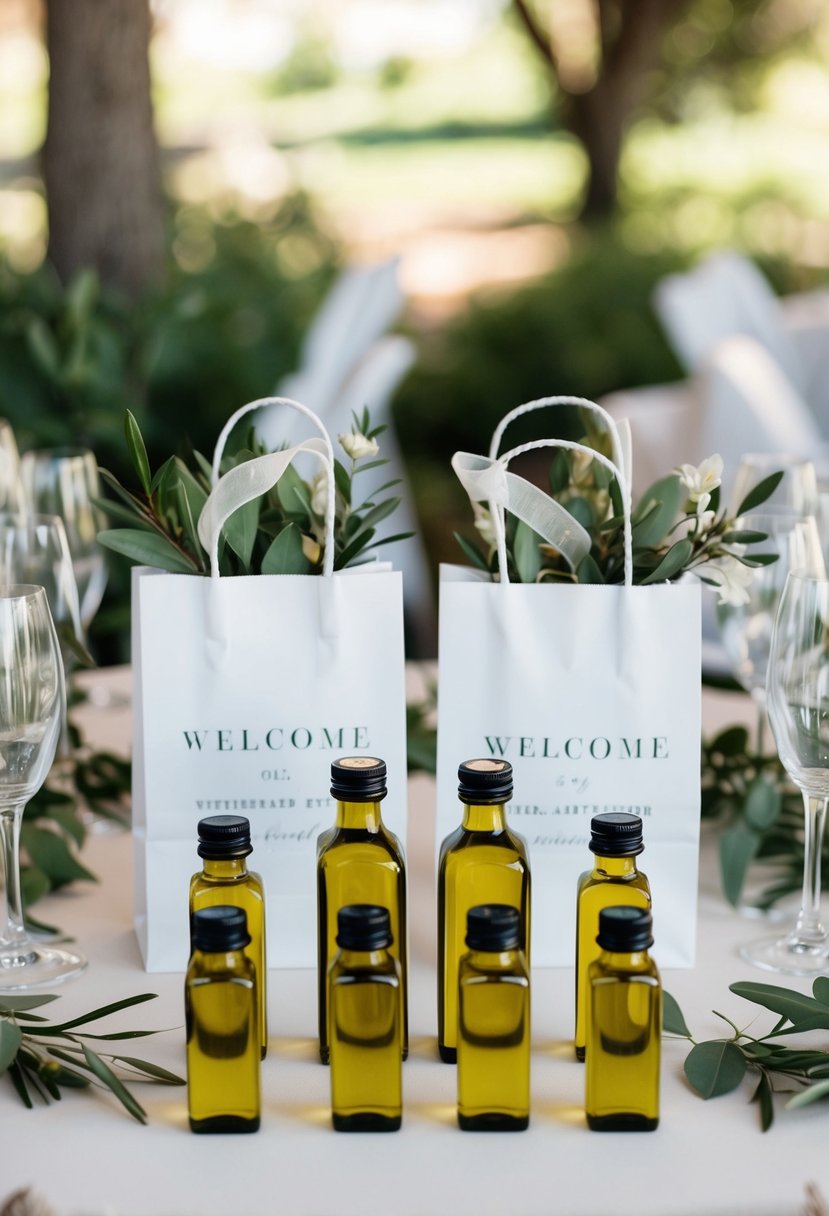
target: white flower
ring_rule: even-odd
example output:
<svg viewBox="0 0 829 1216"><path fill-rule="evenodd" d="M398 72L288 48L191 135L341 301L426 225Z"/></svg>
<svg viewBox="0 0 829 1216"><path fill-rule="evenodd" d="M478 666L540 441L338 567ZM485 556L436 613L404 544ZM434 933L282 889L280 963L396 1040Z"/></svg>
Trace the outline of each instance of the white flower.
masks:
<svg viewBox="0 0 829 1216"><path fill-rule="evenodd" d="M358 431L348 433L340 434L338 438L340 444L348 456L355 461L364 457L378 455L379 447L375 439L370 439Z"/></svg>
<svg viewBox="0 0 829 1216"><path fill-rule="evenodd" d="M735 557L723 557L704 564L699 570L702 577L716 584L718 591L718 603L739 606L749 602L750 597L747 589L754 579L755 568L747 567Z"/></svg>
<svg viewBox="0 0 829 1216"><path fill-rule="evenodd" d="M492 519L489 510L476 502L473 506L475 517L475 526L484 542L489 546L494 548L496 545L496 536Z"/></svg>
<svg viewBox="0 0 829 1216"><path fill-rule="evenodd" d="M721 485L723 461L719 454L714 454L702 462L698 467L688 464L682 464L673 471L679 475L681 484L688 490L689 500L696 505L697 513L700 514L707 509L713 490Z"/></svg>
<svg viewBox="0 0 829 1216"><path fill-rule="evenodd" d="M328 501L328 476L325 471L321 471L314 476L311 482L310 489L310 499L312 512L320 517L324 517Z"/></svg>

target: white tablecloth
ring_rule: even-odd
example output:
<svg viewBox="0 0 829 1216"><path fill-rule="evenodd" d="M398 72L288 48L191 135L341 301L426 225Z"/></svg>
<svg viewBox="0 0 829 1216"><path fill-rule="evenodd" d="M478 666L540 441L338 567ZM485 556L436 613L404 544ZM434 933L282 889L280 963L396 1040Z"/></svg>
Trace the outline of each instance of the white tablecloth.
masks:
<svg viewBox="0 0 829 1216"><path fill-rule="evenodd" d="M411 1056L404 1069L404 1127L397 1135L338 1135L329 1128L328 1070L317 1062L315 974L311 971L271 971L269 978L271 1040L263 1072L263 1121L258 1135L198 1137L187 1130L185 1091L142 1084L135 1088L151 1119L145 1128L131 1120L110 1095L69 1091L60 1103L25 1111L7 1081L0 1082L0 1199L17 1187L32 1185L46 1196L61 1216L238 1216L300 1216L423 1216L450 1213L454 1216L691 1216L790 1216L804 1211L806 1183L813 1182L829 1197L829 1113L825 1105L780 1114L770 1133L762 1136L748 1081L737 1092L704 1104L688 1087L681 1072L687 1045L668 1041L663 1051L662 1124L653 1135L594 1134L587 1131L582 1112L584 1074L571 1049L573 981L571 970L537 970L533 977L533 1100L530 1130L515 1136L461 1133L455 1123L455 1070L436 1060L435 931L433 860L434 786L421 774L410 781ZM157 992L160 999L114 1018L108 1029L160 1027L167 1033L130 1044L130 1051L184 1073L182 975L145 975L132 929L131 839L124 835L91 836L83 858L101 880L97 886L81 884L38 905L38 913L71 931L89 958L89 968L48 1012L72 1015L139 992ZM755 1009L726 991L730 981L765 978L738 960L735 947L759 928L724 905L710 863L703 866L697 967L664 976L698 1038L724 1033L712 1006L746 1025ZM84 710L86 734L100 742L128 747L129 708L112 705ZM742 699L719 694L705 701L708 727L735 721L746 712ZM128 687L128 675L98 674L95 685Z"/></svg>

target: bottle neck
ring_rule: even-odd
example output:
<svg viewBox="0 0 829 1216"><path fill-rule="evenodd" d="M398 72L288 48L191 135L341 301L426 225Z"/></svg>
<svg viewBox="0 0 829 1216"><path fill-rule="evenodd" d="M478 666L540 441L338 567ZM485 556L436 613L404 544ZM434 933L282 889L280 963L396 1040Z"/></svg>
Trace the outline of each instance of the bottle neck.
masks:
<svg viewBox="0 0 829 1216"><path fill-rule="evenodd" d="M236 949L224 951L205 951L195 947L193 955L193 966L200 975L218 975L230 972L237 972L244 969L244 957L242 949Z"/></svg>
<svg viewBox="0 0 829 1216"><path fill-rule="evenodd" d="M381 807L379 802L360 802L338 801L337 805L336 826L340 828L365 830L374 833L378 832L382 826Z"/></svg>
<svg viewBox="0 0 829 1216"><path fill-rule="evenodd" d="M601 964L608 968L616 971L637 972L649 971L651 967L650 957L646 949L632 952L614 951L602 949L599 960Z"/></svg>
<svg viewBox="0 0 829 1216"><path fill-rule="evenodd" d="M247 875L246 857L236 857L234 858L203 858L203 871L206 877L226 880L240 878Z"/></svg>
<svg viewBox="0 0 829 1216"><path fill-rule="evenodd" d="M519 959L519 950L516 946L505 950L494 951L475 949L470 948L468 958L469 964L476 969L487 970L497 970L512 971L517 967Z"/></svg>
<svg viewBox="0 0 829 1216"><path fill-rule="evenodd" d="M504 832L507 828L506 804L479 805L471 804L464 804L463 826L467 831L496 832Z"/></svg>
<svg viewBox="0 0 829 1216"><path fill-rule="evenodd" d="M608 857L596 854L594 860L594 867L593 871L596 876L612 878L624 878L632 876L637 872L636 855Z"/></svg>
<svg viewBox="0 0 829 1216"><path fill-rule="evenodd" d="M354 969L379 968L388 962L389 958L388 948L382 948L370 950L359 950L341 947L339 952L341 965L347 970Z"/></svg>

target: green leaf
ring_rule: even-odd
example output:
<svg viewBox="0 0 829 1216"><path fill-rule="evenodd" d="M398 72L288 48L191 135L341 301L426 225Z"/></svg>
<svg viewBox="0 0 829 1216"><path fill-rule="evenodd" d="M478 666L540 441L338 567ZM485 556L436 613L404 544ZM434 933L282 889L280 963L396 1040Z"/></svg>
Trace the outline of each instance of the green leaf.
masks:
<svg viewBox="0 0 829 1216"><path fill-rule="evenodd" d="M745 755L748 745L748 731L745 727L735 726L725 730L715 737L710 746L711 751L720 753L725 756Z"/></svg>
<svg viewBox="0 0 829 1216"><path fill-rule="evenodd" d="M298 513L307 514L308 488L293 466L289 465L282 474L275 487L278 500L285 511L292 513Z"/></svg>
<svg viewBox="0 0 829 1216"><path fill-rule="evenodd" d="M561 504L575 520L588 530L592 529L595 523L595 514L592 506L589 501L582 497L574 497Z"/></svg>
<svg viewBox="0 0 829 1216"><path fill-rule="evenodd" d="M684 492L677 475L670 475L652 484L640 499L634 512L633 522L635 526L636 544L643 546L656 546L666 537L680 510ZM650 504L655 501L659 504L656 511L649 510L645 521L643 508L650 508Z"/></svg>
<svg viewBox="0 0 829 1216"><path fill-rule="evenodd" d="M375 529L367 529L369 530L359 532L343 549L337 557L337 568L341 569L347 566L359 553L370 545L375 534Z"/></svg>
<svg viewBox="0 0 829 1216"><path fill-rule="evenodd" d="M687 537L678 541L669 549L656 568L641 581L643 585L670 580L682 571L693 554L693 542Z"/></svg>
<svg viewBox="0 0 829 1216"><path fill-rule="evenodd" d="M378 504L364 514L359 516L362 528L375 526L394 512L402 500L398 497L388 499Z"/></svg>
<svg viewBox="0 0 829 1216"><path fill-rule="evenodd" d="M86 831L73 806L72 808L53 808L50 812L48 817L58 825L64 833L70 837L79 848L84 844L86 837Z"/></svg>
<svg viewBox="0 0 829 1216"><path fill-rule="evenodd" d="M706 1100L732 1091L739 1085L745 1075L747 1066L743 1054L735 1044L728 1041L717 1040L700 1043L694 1046L685 1061L684 1069L687 1079L696 1092Z"/></svg>
<svg viewBox="0 0 829 1216"><path fill-rule="evenodd" d="M21 867L21 884L24 909L28 911L29 907L43 897L53 888L48 876L39 867L28 865ZM4 1002L0 999L0 1009L2 1009Z"/></svg>
<svg viewBox="0 0 829 1216"><path fill-rule="evenodd" d="M663 1017L662 1028L664 1032L690 1039L692 1037L680 1008L677 1002L669 992L663 990Z"/></svg>
<svg viewBox="0 0 829 1216"><path fill-rule="evenodd" d="M46 874L54 886L59 886L79 879L96 882L97 878L72 855L65 839L55 832L29 824L23 824L21 831L21 843L32 862Z"/></svg>
<svg viewBox="0 0 829 1216"><path fill-rule="evenodd" d="M237 508L226 521L222 529L222 534L230 547L242 563L245 572L249 572L251 558L257 534L261 499L257 498Z"/></svg>
<svg viewBox="0 0 829 1216"><path fill-rule="evenodd" d="M125 433L128 450L141 485L145 493L149 497L151 490L151 473L145 444L138 424L131 411L127 408L125 419Z"/></svg>
<svg viewBox="0 0 829 1216"><path fill-rule="evenodd" d="M722 538L722 543L727 544L750 544L762 542L768 539L768 534L764 532L749 530L733 530L724 534Z"/></svg>
<svg viewBox="0 0 829 1216"><path fill-rule="evenodd" d="M605 579L598 565L589 552L584 557L579 564L576 571L577 579L580 584L605 584Z"/></svg>
<svg viewBox="0 0 829 1216"><path fill-rule="evenodd" d="M767 1072L762 1068L759 1082L751 1101L759 1104L762 1132L766 1132L772 1125L774 1116L773 1101L773 1092Z"/></svg>
<svg viewBox="0 0 829 1216"><path fill-rule="evenodd" d="M786 1102L786 1109L795 1109L809 1105L824 1098L829 1097L829 1080L823 1080L797 1094Z"/></svg>
<svg viewBox="0 0 829 1216"><path fill-rule="evenodd" d="M85 1058L90 1069L113 1093L132 1116L142 1124L146 1123L146 1113L137 1101L122 1082L100 1056L91 1049L84 1045L83 1049Z"/></svg>
<svg viewBox="0 0 829 1216"><path fill-rule="evenodd" d="M541 567L541 556L539 550L539 536L523 521L518 519L513 544L513 557L518 577L522 583L533 583Z"/></svg>
<svg viewBox="0 0 829 1216"><path fill-rule="evenodd" d="M554 497L558 497L570 484L570 472L569 461L565 451L561 449L556 449L553 455L549 471L549 480L551 491Z"/></svg>
<svg viewBox="0 0 829 1216"><path fill-rule="evenodd" d="M415 536L416 532L404 532L387 536L373 542L372 547L376 549L381 546L409 539Z"/></svg>
<svg viewBox="0 0 829 1216"><path fill-rule="evenodd" d="M0 1019L0 1074L6 1071L15 1059L23 1038L22 1031L15 1023L6 1019Z"/></svg>
<svg viewBox="0 0 829 1216"><path fill-rule="evenodd" d="M25 334L31 355L39 371L55 384L61 380L60 352L53 333L41 316L34 316L29 322L25 330Z"/></svg>
<svg viewBox="0 0 829 1216"><path fill-rule="evenodd" d="M65 297L67 316L72 326L76 330L83 329L87 324L98 295L98 275L90 268L83 268L75 274L67 287Z"/></svg>
<svg viewBox="0 0 829 1216"><path fill-rule="evenodd" d="M101 478L110 489L117 495L136 518L131 522L149 522L145 517L146 507L138 498L125 488L109 470L99 466L98 470ZM110 513L113 505L109 500L103 500L102 507L105 512ZM97 504L100 500L95 500Z"/></svg>
<svg viewBox="0 0 829 1216"><path fill-rule="evenodd" d="M50 994L38 995L25 995L3 994L0 998L0 1013L28 1011L38 1008L57 1000L58 996Z"/></svg>
<svg viewBox="0 0 829 1216"><path fill-rule="evenodd" d="M142 530L127 528L103 531L98 534L98 540L101 545L139 564L160 568L173 573L194 574L197 570L194 562L188 558L169 541L159 533L149 533Z"/></svg>
<svg viewBox="0 0 829 1216"><path fill-rule="evenodd" d="M466 557L471 561L473 565L488 573L489 573L489 565L487 560L474 544L466 539L457 532L453 532L454 538Z"/></svg>
<svg viewBox="0 0 829 1216"><path fill-rule="evenodd" d="M825 976L819 976L814 981L812 990L814 998L820 1003L829 1007L829 977Z"/></svg>
<svg viewBox="0 0 829 1216"><path fill-rule="evenodd" d="M719 846L719 857L723 892L730 903L736 907L739 902L749 866L756 856L760 842L760 837L752 828L740 820L723 832Z"/></svg>
<svg viewBox="0 0 829 1216"><path fill-rule="evenodd" d="M148 1075L161 1082L172 1085L186 1085L185 1079L176 1074L150 1062L127 1056L120 1055L113 1057L121 1062L126 1064L135 1069Z"/></svg>
<svg viewBox="0 0 829 1216"><path fill-rule="evenodd" d="M348 506L351 506L351 478L349 473L341 461L334 459L334 471L336 488L341 495Z"/></svg>
<svg viewBox="0 0 829 1216"><path fill-rule="evenodd" d="M730 991L787 1019L800 1030L829 1029L829 1009L813 998L780 986L751 982L739 982L730 985Z"/></svg>
<svg viewBox="0 0 829 1216"><path fill-rule="evenodd" d="M261 569L262 574L282 575L289 574L308 575L312 566L302 551L302 535L296 524L290 523L284 527L268 548L262 560Z"/></svg>
<svg viewBox="0 0 829 1216"><path fill-rule="evenodd" d="M23 1071L19 1065L15 1063L9 1066L8 1072L13 1084L25 1106L29 1109L33 1109L33 1104L27 1088L24 1076Z"/></svg>
<svg viewBox="0 0 829 1216"><path fill-rule="evenodd" d="M737 510L736 516L739 517L761 505L773 494L785 474L782 470L772 474L757 484L744 498Z"/></svg>
<svg viewBox="0 0 829 1216"><path fill-rule="evenodd" d="M745 805L745 815L747 823L758 832L766 831L778 820L782 806L782 797L779 788L766 777L758 776L749 784Z"/></svg>
<svg viewBox="0 0 829 1216"><path fill-rule="evenodd" d="M100 1019L118 1011L138 1005L157 998L157 994L151 993L144 993L115 1002L109 1004L54 1027L55 1031L64 1032Z"/></svg>

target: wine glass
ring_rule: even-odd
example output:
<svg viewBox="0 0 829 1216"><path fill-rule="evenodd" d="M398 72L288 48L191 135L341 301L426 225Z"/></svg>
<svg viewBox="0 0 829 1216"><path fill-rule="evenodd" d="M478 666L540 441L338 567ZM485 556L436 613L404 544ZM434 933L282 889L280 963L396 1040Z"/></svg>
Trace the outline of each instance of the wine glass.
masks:
<svg viewBox="0 0 829 1216"><path fill-rule="evenodd" d="M37 450L25 453L21 461L22 482L29 510L58 515L63 519L77 585L81 625L85 636L102 599L107 577L103 552L97 542L97 534L105 525L104 515L94 501L102 496L96 458L89 449L58 448Z"/></svg>
<svg viewBox="0 0 829 1216"><path fill-rule="evenodd" d="M803 795L805 816L803 889L801 907L794 928L783 938L761 939L741 948L741 956L760 968L796 975L812 975L829 970L829 939L820 918L821 852L829 789L829 580L803 571L792 571L788 575L774 626L767 676L769 715L782 764Z"/></svg>
<svg viewBox="0 0 829 1216"><path fill-rule="evenodd" d="M20 462L16 441L11 425L4 419L0 419L0 510L17 512L23 509L23 495Z"/></svg>
<svg viewBox="0 0 829 1216"><path fill-rule="evenodd" d="M783 477L772 494L763 504L762 509L787 508L801 516L817 515L819 504L819 490L816 469L812 460L791 454L769 453L749 453L742 457L736 473L731 498L732 512L736 512L750 491L763 480L775 472L782 471Z"/></svg>
<svg viewBox="0 0 829 1216"><path fill-rule="evenodd" d="M804 568L819 574L825 573L818 529L813 516L802 516L791 509L766 507L762 509L740 517L734 526L739 530L764 533L768 539L755 545L756 552L777 554L776 562L755 569L753 578L747 589L748 600L741 604L721 604L717 606L717 617L723 643L736 679L751 695L757 709L756 755L761 758L764 753L764 730L766 719L766 676L774 619L789 569Z"/></svg>
<svg viewBox="0 0 829 1216"><path fill-rule="evenodd" d="M74 951L35 942L24 928L19 859L20 826L26 804L43 784L55 755L65 703L64 677L57 639L44 588L31 585L17 585L0 590L0 838L4 875L3 921L0 930L0 991L53 983L80 973L87 964L83 956Z"/></svg>
<svg viewBox="0 0 829 1216"><path fill-rule="evenodd" d="M36 584L44 587L52 617L58 631L65 676L70 673L73 657L69 635L81 638L81 628L77 588L63 522L59 516L30 515L26 517L0 514L0 585L21 584ZM64 716L58 753L64 757L72 754L67 722Z"/></svg>

